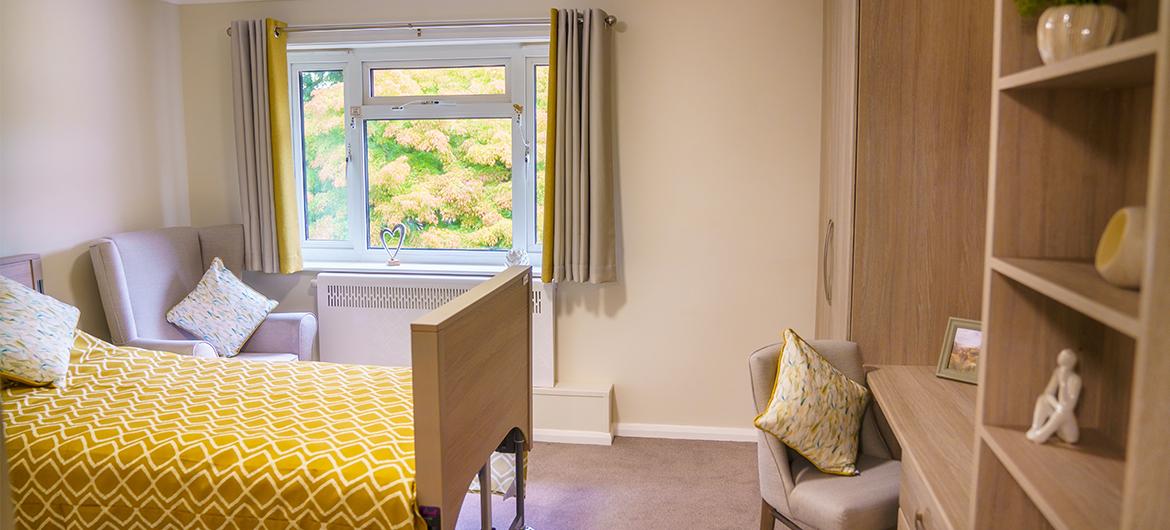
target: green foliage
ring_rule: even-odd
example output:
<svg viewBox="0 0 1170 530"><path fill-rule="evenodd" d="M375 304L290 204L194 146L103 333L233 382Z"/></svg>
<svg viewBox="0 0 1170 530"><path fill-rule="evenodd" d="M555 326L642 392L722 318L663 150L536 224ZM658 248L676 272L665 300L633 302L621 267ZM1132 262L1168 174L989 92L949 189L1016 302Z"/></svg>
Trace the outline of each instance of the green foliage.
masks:
<svg viewBox="0 0 1170 530"><path fill-rule="evenodd" d="M303 113L305 196L308 238L316 240L345 240L348 236L347 202L345 172L344 104L343 99L343 73L339 70L302 72L300 77L302 109Z"/></svg>
<svg viewBox="0 0 1170 530"><path fill-rule="evenodd" d="M512 248L512 121L507 119L366 120L368 220L369 246L381 247L380 229L401 222L412 228L404 247L476 249ZM310 239L347 240L347 202L345 165L345 122L342 77L340 71L328 72L306 72L301 76L308 231ZM474 68L387 70L375 72L374 91L380 95L411 94L459 94L504 93L504 68ZM544 148L547 79L540 79L537 120L538 149ZM543 176L543 157L538 157L538 173ZM537 196L543 199L543 186L539 187Z"/></svg>
<svg viewBox="0 0 1170 530"><path fill-rule="evenodd" d="M1064 5L1102 4L1102 0L1014 0L1017 9L1022 17L1037 17L1045 10L1050 7Z"/></svg>

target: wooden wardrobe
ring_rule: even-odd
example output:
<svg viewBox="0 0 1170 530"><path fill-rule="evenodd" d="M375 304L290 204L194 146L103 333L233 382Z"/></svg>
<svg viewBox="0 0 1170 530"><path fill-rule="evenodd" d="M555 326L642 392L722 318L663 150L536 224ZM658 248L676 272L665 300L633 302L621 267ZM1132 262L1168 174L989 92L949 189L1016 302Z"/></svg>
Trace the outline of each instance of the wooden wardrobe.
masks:
<svg viewBox="0 0 1170 530"><path fill-rule="evenodd" d="M857 341L865 363L935 365L949 317L980 319L986 216L994 2L990 0L962 2L927 0L826 0L820 249L816 336Z"/></svg>

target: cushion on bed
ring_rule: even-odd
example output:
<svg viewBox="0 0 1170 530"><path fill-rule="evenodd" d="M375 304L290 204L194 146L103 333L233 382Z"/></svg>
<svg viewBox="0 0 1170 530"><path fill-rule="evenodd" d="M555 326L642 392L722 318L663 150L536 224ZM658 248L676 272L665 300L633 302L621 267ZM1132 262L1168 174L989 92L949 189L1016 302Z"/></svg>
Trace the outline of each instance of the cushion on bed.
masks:
<svg viewBox="0 0 1170 530"><path fill-rule="evenodd" d="M70 360L70 352L79 315L79 309L37 292L13 280L0 276L0 378L29 386L64 386Z"/></svg>
<svg viewBox="0 0 1170 530"><path fill-rule="evenodd" d="M182 329L210 343L220 357L234 357L255 331L277 305L276 301L268 299L243 283L225 267L220 258L216 257L193 291L169 311L166 316L167 320Z"/></svg>
<svg viewBox="0 0 1170 530"><path fill-rule="evenodd" d="M869 399L868 389L850 379L834 367L791 329L783 331L783 340L773 392L766 409L754 420L757 427L775 436L788 446L806 458L822 472L840 475L855 475L859 443L858 439L863 415Z"/></svg>

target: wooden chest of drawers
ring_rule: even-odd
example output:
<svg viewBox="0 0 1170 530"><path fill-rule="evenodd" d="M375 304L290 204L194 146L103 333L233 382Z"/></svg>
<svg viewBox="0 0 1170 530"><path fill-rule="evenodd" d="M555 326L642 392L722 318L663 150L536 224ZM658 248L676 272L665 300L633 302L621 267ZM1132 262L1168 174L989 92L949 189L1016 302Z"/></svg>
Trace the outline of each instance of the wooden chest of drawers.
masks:
<svg viewBox="0 0 1170 530"><path fill-rule="evenodd" d="M900 492L900 514L899 527L914 530L961 530L967 528L972 496L971 491L973 464L975 386L936 378L932 366L880 366L868 373L868 382L877 404L901 447L902 473Z"/></svg>

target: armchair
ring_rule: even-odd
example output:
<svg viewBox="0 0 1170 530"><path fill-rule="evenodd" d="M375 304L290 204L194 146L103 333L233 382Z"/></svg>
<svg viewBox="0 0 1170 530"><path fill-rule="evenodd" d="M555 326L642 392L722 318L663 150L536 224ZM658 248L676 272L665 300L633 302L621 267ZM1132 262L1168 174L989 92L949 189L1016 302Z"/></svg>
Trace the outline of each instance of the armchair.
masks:
<svg viewBox="0 0 1170 530"><path fill-rule="evenodd" d="M873 530L897 527L900 471L900 462L891 459L891 455L878 430L872 405L864 414L860 436L860 449L857 464L860 475L849 477L822 473L804 458L789 449L773 435L758 431L758 464L761 495L761 530L772 530L777 519L793 530ZM773 344L757 350L749 358L753 395L757 413L762 413L769 403L775 380L781 345ZM809 341L811 345L836 368L852 380L865 385L865 377L856 343L841 341Z"/></svg>
<svg viewBox="0 0 1170 530"><path fill-rule="evenodd" d="M242 225L224 225L204 228L181 227L117 234L94 241L89 250L112 339L115 344L167 351L198 357L217 357L210 343L197 339L166 320L166 312L192 291L215 257L219 256L228 269L239 275L243 268L244 243ZM313 345L317 331L317 321L312 313L271 313L242 348L237 358L256 361L290 361L311 359Z"/></svg>

